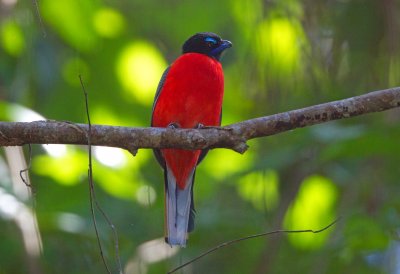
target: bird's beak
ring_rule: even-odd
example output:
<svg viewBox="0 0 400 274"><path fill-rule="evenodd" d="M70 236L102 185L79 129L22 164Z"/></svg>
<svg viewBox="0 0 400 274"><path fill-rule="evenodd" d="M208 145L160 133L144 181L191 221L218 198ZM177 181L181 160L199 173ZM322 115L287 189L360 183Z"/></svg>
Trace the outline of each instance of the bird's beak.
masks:
<svg viewBox="0 0 400 274"><path fill-rule="evenodd" d="M226 40L222 40L222 41L221 45L216 49L220 50L218 51L221 52L226 49L232 47L232 43L230 41Z"/></svg>
<svg viewBox="0 0 400 274"><path fill-rule="evenodd" d="M222 40L222 43L216 48L211 51L210 55L214 57L218 60L222 52L226 49L232 47L232 43L230 41L226 40Z"/></svg>

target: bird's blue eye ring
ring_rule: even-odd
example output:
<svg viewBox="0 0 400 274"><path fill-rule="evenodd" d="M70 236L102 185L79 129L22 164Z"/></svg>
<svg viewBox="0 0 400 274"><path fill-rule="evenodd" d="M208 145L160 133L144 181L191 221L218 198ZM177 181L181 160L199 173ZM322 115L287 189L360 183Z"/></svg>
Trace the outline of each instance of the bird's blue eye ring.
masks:
<svg viewBox="0 0 400 274"><path fill-rule="evenodd" d="M203 40L206 42L209 42L215 45L216 43L217 45L217 40L211 37L207 37Z"/></svg>

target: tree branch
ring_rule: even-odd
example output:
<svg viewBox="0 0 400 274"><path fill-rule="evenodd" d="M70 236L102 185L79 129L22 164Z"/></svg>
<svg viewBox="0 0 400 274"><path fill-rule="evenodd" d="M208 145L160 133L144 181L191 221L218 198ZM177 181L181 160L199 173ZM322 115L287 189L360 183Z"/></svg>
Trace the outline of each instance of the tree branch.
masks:
<svg viewBox="0 0 400 274"><path fill-rule="evenodd" d="M248 148L246 141L252 139L276 134L297 128L309 126L330 121L358 116L368 113L383 111L393 108L400 107L400 87L377 91L354 97L281 113L249 120L222 127L207 127L203 129L177 129L155 128L139 128L101 125L92 125L91 140L91 145L117 147L129 150L132 154L136 154L137 148L172 148L193 149L216 148L228 148L243 154ZM0 122L0 146L20 146L26 144L78 144L83 145L87 144L88 125L84 124L76 124L69 122L47 120L49 121L37 121L28 123L18 122Z"/></svg>

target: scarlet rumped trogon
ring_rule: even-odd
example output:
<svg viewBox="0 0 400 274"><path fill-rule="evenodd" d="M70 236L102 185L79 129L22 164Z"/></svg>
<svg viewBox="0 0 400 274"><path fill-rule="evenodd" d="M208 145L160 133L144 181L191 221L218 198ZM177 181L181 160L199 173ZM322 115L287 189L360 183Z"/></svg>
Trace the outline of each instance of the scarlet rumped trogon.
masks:
<svg viewBox="0 0 400 274"><path fill-rule="evenodd" d="M168 67L162 76L156 92L152 115L151 126L156 127L183 128L200 128L204 126L219 126L221 122L221 112L224 88L224 77L222 67L219 61L223 51L232 46L231 42L221 39L218 35L208 32L194 34L182 46L183 54ZM165 241L171 245L186 246L187 232L191 232L194 227L193 185L196 167L207 154L208 150L155 149L154 153L159 163L164 170L165 190Z"/></svg>

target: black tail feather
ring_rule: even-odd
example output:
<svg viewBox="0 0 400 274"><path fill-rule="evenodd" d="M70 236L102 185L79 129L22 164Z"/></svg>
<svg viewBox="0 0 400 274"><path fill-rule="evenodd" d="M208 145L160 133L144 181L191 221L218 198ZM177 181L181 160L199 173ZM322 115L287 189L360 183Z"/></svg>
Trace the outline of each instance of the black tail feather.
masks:
<svg viewBox="0 0 400 274"><path fill-rule="evenodd" d="M189 217L188 230L186 231L191 232L194 230L195 215L196 213L194 204L193 193L194 184L196 171L195 170L193 176L192 181L191 198L190 213Z"/></svg>

